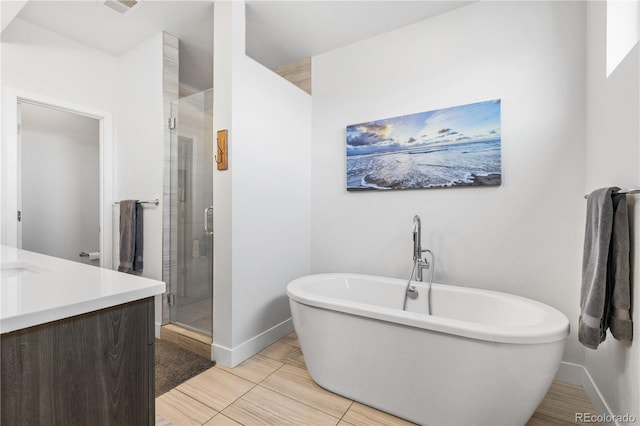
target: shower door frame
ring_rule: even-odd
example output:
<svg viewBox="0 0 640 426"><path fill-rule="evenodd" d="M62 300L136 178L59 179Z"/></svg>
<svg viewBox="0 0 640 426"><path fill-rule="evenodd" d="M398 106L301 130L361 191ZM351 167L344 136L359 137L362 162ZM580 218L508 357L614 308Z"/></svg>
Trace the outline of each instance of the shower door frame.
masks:
<svg viewBox="0 0 640 426"><path fill-rule="evenodd" d="M166 295L162 301L162 325L174 324L211 338L213 330L213 232L204 237L212 239L203 243L209 246L211 251L209 255L211 270L208 272L210 279L207 283L209 287L210 323L206 330L176 319L177 314L175 310L179 308L180 289L178 285L181 269L185 269L182 273L182 280L187 272L185 262L180 263L180 259L188 257L186 251L180 255L175 245L181 244L183 249L187 248L184 241L177 241L185 235L179 235L178 215L181 210L177 200L179 190L178 183L180 172L174 168L180 168L180 150L179 145L195 141L192 137L180 133L180 120L179 105L181 101L192 96L202 94L205 108L201 111L203 115L207 116L206 101L207 93L214 89L210 89L169 101L168 106L169 116L165 133L165 150L163 232L163 279L167 285ZM204 131L204 135L211 137L211 141L207 139L203 143L210 143L212 152L215 146L215 140L213 136L213 125L211 121L211 128ZM210 172L211 184L215 167L212 154L206 162ZM184 187L184 195L191 194L190 184ZM186 174L182 180L188 180L192 175ZM202 212L192 212L202 218ZM206 228L203 220L202 227L205 231L210 228ZM183 170L193 171L191 166ZM195 204L191 199L186 204ZM194 224L190 230L198 228ZM211 203L214 195L211 191ZM196 149L194 144L191 149Z"/></svg>

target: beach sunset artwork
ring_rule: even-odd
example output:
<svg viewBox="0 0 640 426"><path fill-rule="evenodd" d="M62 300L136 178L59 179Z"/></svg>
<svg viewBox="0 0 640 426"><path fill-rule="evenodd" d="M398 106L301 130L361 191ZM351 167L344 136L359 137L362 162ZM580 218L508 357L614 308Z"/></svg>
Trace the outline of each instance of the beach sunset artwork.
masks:
<svg viewBox="0 0 640 426"><path fill-rule="evenodd" d="M501 101L498 99L347 126L346 132L347 150L347 191L370 190L388 190L500 185L502 180L501 153Z"/></svg>

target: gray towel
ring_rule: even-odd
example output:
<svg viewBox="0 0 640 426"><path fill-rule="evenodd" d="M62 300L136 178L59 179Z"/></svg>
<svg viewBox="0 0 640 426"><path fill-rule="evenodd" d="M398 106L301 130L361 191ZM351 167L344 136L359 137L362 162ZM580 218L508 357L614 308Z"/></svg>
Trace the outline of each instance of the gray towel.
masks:
<svg viewBox="0 0 640 426"><path fill-rule="evenodd" d="M614 217L611 244L611 254L609 260L609 280L612 284L610 300L610 306L607 317L607 324L613 336L618 340L630 342L632 340L633 328L630 312L631 297L630 292L630 237L627 203L625 194L613 195Z"/></svg>
<svg viewBox="0 0 640 426"><path fill-rule="evenodd" d="M612 321L616 323L612 332L616 338L631 338L631 323L629 315L629 245L628 222L626 207L626 199L623 194L613 195L620 188L603 188L594 191L588 196L587 214L583 260L581 296L580 302L581 308L578 337L580 342L588 348L596 349L606 336L606 330ZM626 306L626 317L623 311ZM614 303L613 298L619 299Z"/></svg>
<svg viewBox="0 0 640 426"><path fill-rule="evenodd" d="M137 200L122 200L120 204L120 263L117 271L138 275L142 272L143 264L143 220L142 207Z"/></svg>

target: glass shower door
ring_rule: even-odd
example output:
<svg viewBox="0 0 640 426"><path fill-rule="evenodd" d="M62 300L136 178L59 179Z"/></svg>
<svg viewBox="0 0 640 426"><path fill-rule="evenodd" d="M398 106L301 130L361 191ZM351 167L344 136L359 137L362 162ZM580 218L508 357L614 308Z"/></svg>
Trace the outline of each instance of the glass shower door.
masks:
<svg viewBox="0 0 640 426"><path fill-rule="evenodd" d="M170 190L171 208L170 219L171 271L169 287L170 297L170 322L208 336L212 336L213 286L213 244L212 221L213 185L213 155L214 143L213 138L212 89L176 100L172 104L172 115L175 119L175 128L172 132L171 143L171 179Z"/></svg>

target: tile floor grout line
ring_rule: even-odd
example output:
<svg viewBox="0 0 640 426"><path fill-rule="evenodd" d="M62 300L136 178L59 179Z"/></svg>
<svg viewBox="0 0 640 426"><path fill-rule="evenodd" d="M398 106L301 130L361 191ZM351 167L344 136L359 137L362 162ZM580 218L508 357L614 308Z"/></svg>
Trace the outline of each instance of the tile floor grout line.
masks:
<svg viewBox="0 0 640 426"><path fill-rule="evenodd" d="M262 350L262 351L257 353L257 355L260 355L271 360L276 361L283 363L284 363L284 361L280 359L277 359L267 355L260 353L269 347L268 345L267 347ZM276 343L278 342L273 342Z"/></svg>
<svg viewBox="0 0 640 426"><path fill-rule="evenodd" d="M251 383L252 383L253 386L237 398L223 408L219 413L222 414L222 411L229 407L233 404L241 399L248 393L260 384L258 384L246 379L243 379ZM238 423L243 424L237 420L230 416L226 414L224 414L225 416L230 418Z"/></svg>
<svg viewBox="0 0 640 426"><path fill-rule="evenodd" d="M256 383L249 379L238 374L233 372L233 370L242 364L242 363L235 367L231 368L227 367L223 368L219 368L219 370L227 372L234 375L235 376L248 381L254 384L255 385L257 385L261 383L284 366L284 365L288 365L286 364L280 361L279 361L282 365L280 366L275 370L271 373L270 373L264 378ZM253 358L253 355L252 357L247 359L248 360L243 361L243 363ZM271 358L265 357L271 360L278 361ZM214 366L210 368L215 368L218 366Z"/></svg>
<svg viewBox="0 0 640 426"><path fill-rule="evenodd" d="M195 398L181 390L176 387L171 390L175 390L180 393L194 401L198 402L199 404L203 405L212 410L216 411L217 414L218 412L219 411L201 401Z"/></svg>
<svg viewBox="0 0 640 426"><path fill-rule="evenodd" d="M300 349L300 347L293 345L279 340L276 342L279 342L283 344L287 345L294 348Z"/></svg>
<svg viewBox="0 0 640 426"><path fill-rule="evenodd" d="M336 419L340 422L341 419L332 414L328 413L327 412L323 410L291 397L273 389L262 386L259 384L260 387L267 390L275 393L288 399L306 406L314 410L329 416Z"/></svg>
<svg viewBox="0 0 640 426"><path fill-rule="evenodd" d="M340 419L340 421L343 421L344 417L349 411L355 402L354 400L351 400L351 403L347 409L343 414Z"/></svg>
<svg viewBox="0 0 640 426"><path fill-rule="evenodd" d="M205 406L215 411L219 414L225 409L242 397L247 393L253 389L253 388L259 384L257 384L249 380L242 378L252 384L252 387L230 403L226 405L222 409L218 411L218 410L210 406L204 402L197 399L191 396L180 390L176 387L174 389L182 393L195 401L196 401ZM214 368L215 368L215 366L214 366L209 369ZM225 371L220 369L220 371ZM207 371L209 370L204 370ZM235 376L238 377L240 376Z"/></svg>
<svg viewBox="0 0 640 426"><path fill-rule="evenodd" d="M176 387L170 390L175 390L190 399L206 407L211 410L212 410L217 414L215 414L205 422L205 423L209 421L218 414L221 412L217 410L204 403L180 390ZM171 392L169 391L164 394Z"/></svg>
<svg viewBox="0 0 640 426"><path fill-rule="evenodd" d="M246 424L241 422L226 414L223 414L221 411L219 414L224 416L228 418L241 425L242 426L249 426ZM203 426L205 425L200 425Z"/></svg>
<svg viewBox="0 0 640 426"><path fill-rule="evenodd" d="M331 414L296 399L270 388L261 385L263 382L280 370L286 365L301 369L304 369L307 373L306 364L304 368L297 365L293 365L288 363L284 360L272 358L268 356L260 354L262 356L273 360L282 363L282 365L258 383L263 389L266 389L276 393L284 397L302 404L320 412L330 416L338 419L338 423L339 423L352 405L354 401L348 398L342 397L350 401L349 407L345 411L339 418ZM296 349L301 349L296 346L281 342L282 343ZM280 340L276 341L279 342Z"/></svg>
<svg viewBox="0 0 640 426"><path fill-rule="evenodd" d="M265 377L259 382L258 381L257 385L263 384L262 383L274 374L283 368L286 364L281 362L282 365L280 366L275 370L271 373Z"/></svg>
<svg viewBox="0 0 640 426"><path fill-rule="evenodd" d="M265 380L273 374L282 368L285 364L279 361L282 365L275 370L267 376L257 383L240 376L229 371L226 371L238 377L248 381L254 385L251 388L241 395L238 398L228 405L222 410L218 413L225 416L242 425L242 426L246 426L245 424L239 421L231 416L227 414L223 414L222 411L230 406L234 403L241 399L249 392L259 385ZM271 358L260 355L266 358L276 361L278 361ZM248 358L250 359L254 357ZM233 368L230 369L233 370ZM225 370L219 369L225 371Z"/></svg>
<svg viewBox="0 0 640 426"><path fill-rule="evenodd" d="M193 397L178 389L178 387L174 388L174 389L190 398L191 399L215 411L216 411L216 415L221 414L224 410L243 397L270 376L282 368L286 364L281 361L262 355L261 356L281 363L283 365L280 366L266 377L257 383L239 375L221 368L218 368L219 371L228 373L234 376L247 381L253 385L249 389L225 406L219 411L203 402ZM241 424L242 423L231 417L224 415ZM205 372L211 369L216 368L216 366L213 366L208 369ZM233 368L229 368L229 370L233 370Z"/></svg>

